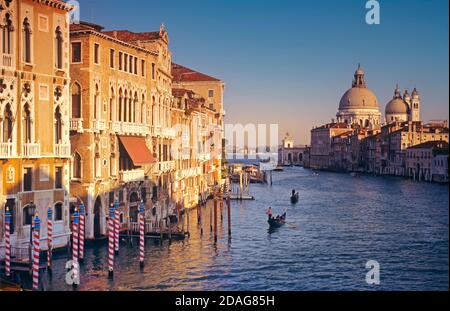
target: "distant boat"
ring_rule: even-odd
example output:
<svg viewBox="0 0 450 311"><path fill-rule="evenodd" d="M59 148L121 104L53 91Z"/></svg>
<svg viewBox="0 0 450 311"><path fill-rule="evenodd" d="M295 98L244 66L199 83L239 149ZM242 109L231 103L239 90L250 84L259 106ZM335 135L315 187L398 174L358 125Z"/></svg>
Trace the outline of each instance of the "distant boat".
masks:
<svg viewBox="0 0 450 311"><path fill-rule="evenodd" d="M273 229L281 227L286 223L286 213L283 214L283 215L278 218L270 218L268 221L271 230L272 229Z"/></svg>
<svg viewBox="0 0 450 311"><path fill-rule="evenodd" d="M284 170L283 166L279 165L278 164L274 170L275 171L284 171Z"/></svg>
<svg viewBox="0 0 450 311"><path fill-rule="evenodd" d="M359 174L355 172L352 172L350 175L353 177L359 177Z"/></svg>

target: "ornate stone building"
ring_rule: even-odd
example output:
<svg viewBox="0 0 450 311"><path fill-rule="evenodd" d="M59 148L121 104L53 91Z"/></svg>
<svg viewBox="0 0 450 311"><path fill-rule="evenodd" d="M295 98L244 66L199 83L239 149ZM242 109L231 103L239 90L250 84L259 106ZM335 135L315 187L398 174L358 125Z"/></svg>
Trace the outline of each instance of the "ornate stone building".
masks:
<svg viewBox="0 0 450 311"><path fill-rule="evenodd" d="M294 140L288 132L285 137L282 141L282 144L278 151L278 165L289 166L295 165L296 166L305 166L305 154L308 150L308 146L295 146Z"/></svg>
<svg viewBox="0 0 450 311"><path fill-rule="evenodd" d="M158 155L159 147L157 140L162 131L157 131L155 124L160 124L158 111L151 101L157 96L156 79L152 79L152 65L157 63L158 53L143 47L126 42L108 32L104 32L101 26L83 22L79 24L72 24L70 33L71 43L71 95L72 101L70 122L72 155L71 186L71 203L75 206L84 203L86 207L86 238L97 238L107 233L106 218L108 214L108 207L117 201L120 206L122 224L126 225L130 222L137 222L136 216L139 200L144 200L148 209L152 207L150 198L158 194L152 192L158 181L151 175L156 171L155 162L162 158Z"/></svg>
<svg viewBox="0 0 450 311"><path fill-rule="evenodd" d="M61 1L0 0L0 185L0 245L2 245L5 208L9 208L12 214L12 230L13 256L28 256L29 237L33 213L37 213L42 221L41 237L45 238L47 234L47 210L50 206L54 211L54 247L66 246L70 234L69 219L69 173L70 157L69 124L70 98L69 53L69 23L68 14L72 7ZM47 248L46 243L41 243L42 250ZM0 258L4 252L0 246Z"/></svg>
<svg viewBox="0 0 450 311"><path fill-rule="evenodd" d="M401 92L397 84L393 99L386 105L385 114L385 119L386 123L411 121L414 122L420 121L420 96L416 88L414 88L411 97L406 89L402 97Z"/></svg>
<svg viewBox="0 0 450 311"><path fill-rule="evenodd" d="M207 116L202 117L202 123L203 131L208 132L207 140L203 142L202 154L209 155L203 164L203 170L205 182L200 186L204 193L208 189L211 191L215 183L221 183L222 179L222 149L224 137L224 122L225 112L223 102L225 85L223 81L183 66L176 64L172 64L173 84L174 88L184 89L192 91L196 94L205 99L205 107L209 109Z"/></svg>

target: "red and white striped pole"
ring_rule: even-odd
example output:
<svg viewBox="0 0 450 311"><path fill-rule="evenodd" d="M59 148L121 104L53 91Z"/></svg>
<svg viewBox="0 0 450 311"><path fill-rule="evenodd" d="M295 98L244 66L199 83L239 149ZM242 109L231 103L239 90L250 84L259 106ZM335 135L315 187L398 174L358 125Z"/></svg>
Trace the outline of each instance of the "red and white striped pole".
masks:
<svg viewBox="0 0 450 311"><path fill-rule="evenodd" d="M84 204L81 204L80 206L79 223L79 261L81 264L84 260L84 254L85 226L85 208Z"/></svg>
<svg viewBox="0 0 450 311"><path fill-rule="evenodd" d="M8 278L11 274L11 268L10 270L11 264L11 249L10 232L11 214L9 210L9 207L6 207L5 216L5 273Z"/></svg>
<svg viewBox="0 0 450 311"><path fill-rule="evenodd" d="M120 218L119 205L117 201L114 206L114 238L115 244L114 248L114 252L117 256L119 253L119 242L120 222Z"/></svg>
<svg viewBox="0 0 450 311"><path fill-rule="evenodd" d="M74 279L78 279L79 269L78 259L79 257L79 214L77 208L75 208L74 215L72 232L73 236L73 242L72 263L73 267L72 270L74 275ZM74 283L73 285L75 288L77 284Z"/></svg>
<svg viewBox="0 0 450 311"><path fill-rule="evenodd" d="M48 246L47 255L47 263L48 271L51 272L52 266L52 257L53 237L53 211L51 207L49 207L47 213L47 248Z"/></svg>
<svg viewBox="0 0 450 311"><path fill-rule="evenodd" d="M143 202L141 201L140 205L139 214L139 222L140 238L139 251L140 267L144 267L145 251L145 225L144 218L145 206Z"/></svg>
<svg viewBox="0 0 450 311"><path fill-rule="evenodd" d="M113 277L114 263L114 247L115 243L114 232L114 207L112 203L109 210L108 229L109 242L108 245L108 274L111 279Z"/></svg>
<svg viewBox="0 0 450 311"><path fill-rule="evenodd" d="M34 290L38 290L39 288L39 270L40 248L40 220L37 213L36 214L34 220L33 241L33 254L32 259L33 257L32 272L32 285Z"/></svg>

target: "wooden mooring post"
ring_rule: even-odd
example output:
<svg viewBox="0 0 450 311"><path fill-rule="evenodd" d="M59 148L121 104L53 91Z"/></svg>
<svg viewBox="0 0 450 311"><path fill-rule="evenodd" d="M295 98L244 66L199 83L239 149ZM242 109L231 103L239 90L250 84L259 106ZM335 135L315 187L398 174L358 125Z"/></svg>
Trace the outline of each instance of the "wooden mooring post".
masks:
<svg viewBox="0 0 450 311"><path fill-rule="evenodd" d="M231 202L230 193L228 190L227 195L227 209L228 215L227 219L228 225L228 232L229 240L231 240Z"/></svg>
<svg viewBox="0 0 450 311"><path fill-rule="evenodd" d="M214 212L213 210L214 216L214 241L217 242L217 210L217 195L215 191L214 194L214 205L213 203Z"/></svg>

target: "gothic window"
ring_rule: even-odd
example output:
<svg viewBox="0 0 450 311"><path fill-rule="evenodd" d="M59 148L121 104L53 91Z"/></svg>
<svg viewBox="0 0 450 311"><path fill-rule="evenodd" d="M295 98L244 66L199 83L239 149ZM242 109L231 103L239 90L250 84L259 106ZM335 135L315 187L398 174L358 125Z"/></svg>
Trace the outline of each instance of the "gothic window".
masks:
<svg viewBox="0 0 450 311"><path fill-rule="evenodd" d="M99 93L99 89L98 85L95 86L94 103L94 118L95 120L100 119L100 115L101 109L100 104Z"/></svg>
<svg viewBox="0 0 450 311"><path fill-rule="evenodd" d="M133 106L133 116L132 122L136 122L137 118L138 120L139 113L138 109L139 101L137 92L136 92L134 97Z"/></svg>
<svg viewBox="0 0 450 311"><path fill-rule="evenodd" d="M31 133L32 128L31 121L31 113L30 108L28 104L26 104L24 108L24 139L25 143L31 143L32 138Z"/></svg>
<svg viewBox="0 0 450 311"><path fill-rule="evenodd" d="M23 24L24 44L24 62L27 63L31 63L31 29L30 24L28 18L25 18Z"/></svg>
<svg viewBox="0 0 450 311"><path fill-rule="evenodd" d="M122 89L119 89L119 121L123 121L123 96Z"/></svg>
<svg viewBox="0 0 450 311"><path fill-rule="evenodd" d="M55 119L55 144L61 144L62 140L62 115L60 109L60 107L57 107L55 113L54 117Z"/></svg>
<svg viewBox="0 0 450 311"><path fill-rule="evenodd" d="M114 121L115 117L115 112L114 101L115 99L114 90L115 89L111 88L110 106L109 108L110 116L110 121Z"/></svg>
<svg viewBox="0 0 450 311"><path fill-rule="evenodd" d="M13 121L13 115L12 113L10 104L7 104L5 110L4 114L3 127L3 142L10 142L12 141Z"/></svg>
<svg viewBox="0 0 450 311"><path fill-rule="evenodd" d="M56 66L58 69L62 69L63 67L63 37L62 32L59 26L56 28L55 35L55 42L56 62Z"/></svg>
<svg viewBox="0 0 450 311"><path fill-rule="evenodd" d="M145 99L145 95L142 96L141 109L141 123L144 124L146 123L146 114Z"/></svg>
<svg viewBox="0 0 450 311"><path fill-rule="evenodd" d="M81 118L81 87L76 81L72 86L72 118L78 119Z"/></svg>
<svg viewBox="0 0 450 311"><path fill-rule="evenodd" d="M13 35L12 33L14 29L13 27L9 12L5 16L5 21L3 27L2 34L3 34L2 38L3 38L2 42L3 52L5 54L12 54L12 43Z"/></svg>
<svg viewBox="0 0 450 311"><path fill-rule="evenodd" d="M75 179L81 179L82 171L82 162L80 154L77 151L73 156L73 172L72 172L74 180Z"/></svg>
<svg viewBox="0 0 450 311"><path fill-rule="evenodd" d="M128 106L127 90L126 92L125 90L123 101L123 121L126 122L127 122Z"/></svg>

